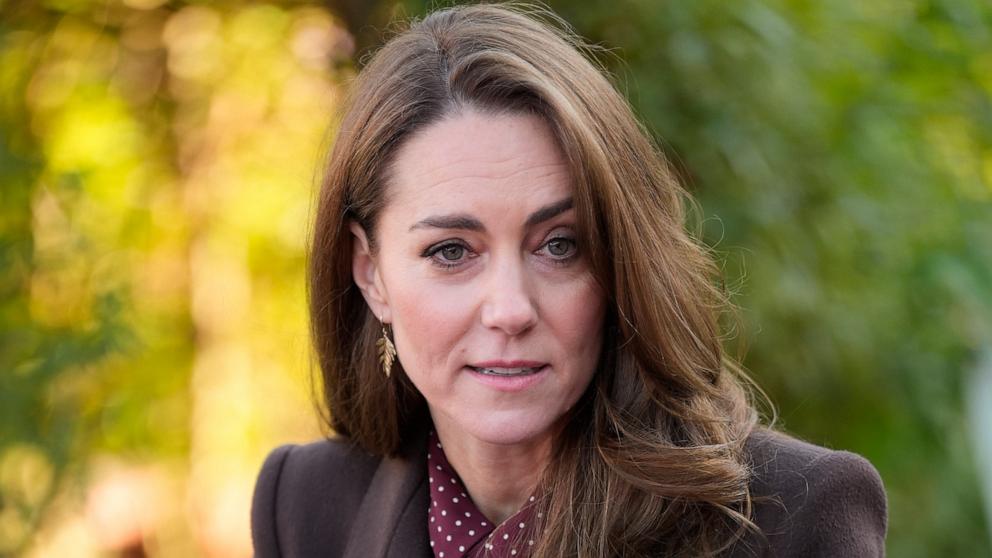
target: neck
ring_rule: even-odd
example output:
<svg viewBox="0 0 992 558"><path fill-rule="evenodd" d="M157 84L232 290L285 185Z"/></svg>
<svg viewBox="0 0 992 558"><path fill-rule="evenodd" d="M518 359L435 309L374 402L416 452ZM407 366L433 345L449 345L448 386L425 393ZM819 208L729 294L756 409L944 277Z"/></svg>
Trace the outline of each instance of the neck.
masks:
<svg viewBox="0 0 992 558"><path fill-rule="evenodd" d="M521 509L535 489L545 467L550 460L553 436L549 433L536 439L514 444L498 444L486 442L466 434L454 425L435 418L435 429L443 447L444 454L463 482L473 502L494 525L498 525Z"/></svg>

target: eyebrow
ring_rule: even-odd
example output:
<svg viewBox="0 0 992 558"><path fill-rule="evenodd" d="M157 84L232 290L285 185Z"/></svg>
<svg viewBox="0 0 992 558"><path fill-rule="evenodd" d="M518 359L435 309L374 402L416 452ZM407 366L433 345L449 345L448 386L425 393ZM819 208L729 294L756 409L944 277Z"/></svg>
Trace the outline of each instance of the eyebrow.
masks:
<svg viewBox="0 0 992 558"><path fill-rule="evenodd" d="M410 227L410 231L422 228L434 228L467 230L479 232L485 232L485 228L481 221L469 214L452 214L450 215L431 216L419 221ZM530 228L538 224L553 218L574 207L573 198L567 198L543 207L530 214L525 222L525 228Z"/></svg>

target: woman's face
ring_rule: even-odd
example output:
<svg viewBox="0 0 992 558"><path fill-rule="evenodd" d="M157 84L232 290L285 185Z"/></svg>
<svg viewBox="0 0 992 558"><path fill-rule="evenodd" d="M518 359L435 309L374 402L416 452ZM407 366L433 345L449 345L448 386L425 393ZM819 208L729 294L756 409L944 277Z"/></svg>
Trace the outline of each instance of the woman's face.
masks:
<svg viewBox="0 0 992 558"><path fill-rule="evenodd" d="M571 174L546 123L536 116L491 116L468 110L421 130L398 150L377 229L378 252L371 258L362 229L354 223L354 276L373 312L392 327L394 340L402 367L425 398L438 430L472 436L480 441L501 444L532 442L550 434L592 381L600 352L605 302L593 278L582 246L578 246Z"/></svg>

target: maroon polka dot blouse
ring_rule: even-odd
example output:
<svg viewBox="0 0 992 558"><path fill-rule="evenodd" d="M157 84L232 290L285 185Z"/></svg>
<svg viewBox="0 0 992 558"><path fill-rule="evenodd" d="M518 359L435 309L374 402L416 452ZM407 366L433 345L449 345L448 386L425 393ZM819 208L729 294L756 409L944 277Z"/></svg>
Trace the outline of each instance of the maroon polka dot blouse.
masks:
<svg viewBox="0 0 992 558"><path fill-rule="evenodd" d="M494 525L486 518L469 497L461 480L448 461L435 432L431 430L428 451L428 471L431 501L428 513L428 526L430 537L430 545L436 558L527 557L535 542L531 523L540 518L540 513L535 514L533 506L536 497L531 496L522 509L499 525Z"/></svg>

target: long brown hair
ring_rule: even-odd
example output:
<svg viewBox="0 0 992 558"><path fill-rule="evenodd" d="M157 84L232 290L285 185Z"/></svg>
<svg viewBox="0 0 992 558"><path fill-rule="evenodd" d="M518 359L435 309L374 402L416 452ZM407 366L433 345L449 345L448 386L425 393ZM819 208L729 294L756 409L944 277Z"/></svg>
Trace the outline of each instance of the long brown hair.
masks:
<svg viewBox="0 0 992 558"><path fill-rule="evenodd" d="M572 171L580 243L609 301L600 367L559 439L541 482L543 533L532 550L539 557L583 556L716 555L753 525L750 516L749 469L742 445L758 421L743 370L723 352L720 318L732 305L718 284L719 271L705 246L686 233L686 205L694 203L602 68L582 54L590 51L564 22L543 8L515 5L472 5L439 10L412 24L387 42L360 72L350 92L319 197L309 268L310 311L330 427L370 452L381 455L396 454L426 411L426 403L399 366L388 380L380 370L374 346L381 330L352 279L349 219L363 226L375 252L377 215L387 201L390 163L398 146L417 131L466 106L489 113L528 112L547 121Z"/></svg>

